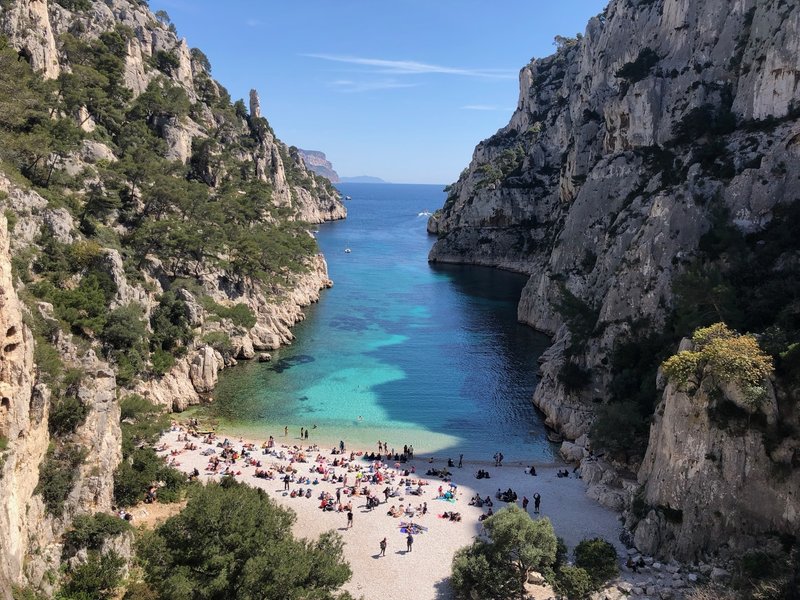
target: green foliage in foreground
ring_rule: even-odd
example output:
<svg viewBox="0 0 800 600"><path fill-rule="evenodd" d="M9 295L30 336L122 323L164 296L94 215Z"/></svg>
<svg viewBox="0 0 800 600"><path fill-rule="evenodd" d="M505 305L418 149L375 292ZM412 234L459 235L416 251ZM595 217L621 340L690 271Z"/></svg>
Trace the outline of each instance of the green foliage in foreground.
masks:
<svg viewBox="0 0 800 600"><path fill-rule="evenodd" d="M563 565L557 571L554 584L554 589L558 595L569 600L584 600L593 590L592 582L589 574L584 568L568 565Z"/></svg>
<svg viewBox="0 0 800 600"><path fill-rule="evenodd" d="M580 568L585 569L589 576L594 589L599 589L608 581L619 573L619 561L615 548L608 542L600 538L582 540L576 547L574 551L575 565Z"/></svg>
<svg viewBox="0 0 800 600"><path fill-rule="evenodd" d="M477 540L470 546L460 549L453 558L452 584L458 598L467 599L476 597L486 600L507 600L526 597L524 586L531 571L538 571L549 575L557 557L558 542L551 523L547 518L532 520L527 513L514 504L499 511L483 523L490 541Z"/></svg>
<svg viewBox="0 0 800 600"><path fill-rule="evenodd" d="M125 561L119 555L112 551L101 555L97 552L91 551L88 555L87 561L73 568L68 569L66 580L63 586L55 596L55 600L109 600L116 597L116 593L122 582L122 571Z"/></svg>
<svg viewBox="0 0 800 600"><path fill-rule="evenodd" d="M172 517L154 531L141 537L137 553L142 563L148 585L163 600L189 600L279 598L288 600L350 598L348 594L336 592L350 577L352 572L341 556L343 543L337 533L323 533L317 541L296 540L291 533L294 514L276 505L264 492L233 481L225 481L221 484L211 483L197 490L181 513Z"/></svg>
<svg viewBox="0 0 800 600"><path fill-rule="evenodd" d="M79 515L72 521L72 528L65 536L65 551L72 554L82 548L93 550L99 550L107 539L121 534L131 529L130 523L116 516L104 513L97 513L93 515Z"/></svg>

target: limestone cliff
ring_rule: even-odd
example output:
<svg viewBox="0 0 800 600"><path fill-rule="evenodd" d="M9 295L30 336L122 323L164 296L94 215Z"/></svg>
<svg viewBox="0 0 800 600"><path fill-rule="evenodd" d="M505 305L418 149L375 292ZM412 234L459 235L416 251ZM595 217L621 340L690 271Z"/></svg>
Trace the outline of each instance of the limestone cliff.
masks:
<svg viewBox="0 0 800 600"><path fill-rule="evenodd" d="M688 390L678 389L672 382L667 386L654 420L647 452L638 478L642 486L639 511L641 519L636 525L634 539L638 548L645 553L694 560L723 548L729 553L736 554L754 546L766 536L793 536L800 527L800 473L797 443L787 431L797 426L797 415L786 409L782 415L772 389L760 409L747 411L737 403L738 391L733 387L717 388L710 373L704 373L699 382Z"/></svg>
<svg viewBox="0 0 800 600"><path fill-rule="evenodd" d="M317 174L323 176L333 183L339 183L339 175L334 169L332 163L329 161L324 153L320 151L299 149L299 152L308 168Z"/></svg>
<svg viewBox="0 0 800 600"><path fill-rule="evenodd" d="M476 147L471 163L451 187L444 207L430 218L428 230L438 236L429 260L494 266L530 275L518 307L519 320L553 336L553 346L542 356L541 377L533 399L551 426L584 445L598 407L612 396L614 352L620 343L662 333L675 307L675 281L709 251L700 244L724 229L740 236L756 235L780 224L800 195L799 104L800 94L800 6L780 0L612 0L577 39L558 38L556 54L533 61L521 70L519 103L508 125ZM768 526L795 527L798 498L775 492L786 504L759 501L758 485L770 479L764 490L777 490L756 432L740 439L718 429L689 405L688 399L668 389L652 429L642 477L648 501L683 510L684 525L661 524L658 541L649 547L687 556L697 549L712 550L707 525L699 535L704 502L712 496L715 510L725 513L743 489L754 510L767 510L760 521L740 511L717 518L726 541ZM777 273L796 261L797 241L775 250L776 261L767 267ZM754 243L753 256L774 242L767 234ZM655 390L655 378L635 384ZM706 451L720 456L721 464L705 458ZM612 504L623 506L623 497L615 493ZM734 526L736 515L747 523ZM641 345L639 353L654 352ZM681 434L690 434L688 447Z"/></svg>
<svg viewBox="0 0 800 600"><path fill-rule="evenodd" d="M53 93L48 86L19 110L51 109L44 122L67 122L79 130L63 149L50 146L28 165L17 154L0 152L0 327L4 336L0 361L0 598L10 598L12 585L52 593L58 583L63 537L76 514L111 511L114 500L114 472L122 458L119 399L136 392L167 408L180 410L211 394L221 369L292 340L291 326L303 318L302 308L318 300L321 289L331 286L325 263L305 225L347 216L338 193L328 181L308 171L296 150L277 139L260 110L258 95L251 92L249 114L243 102L232 103L226 89L210 77L209 59L177 36L175 27L154 15L138 0L74 2L12 0L0 3L0 53L13 64L27 62L40 77L55 80ZM148 211L149 195L162 186L177 185L164 200L174 202L181 189L192 189L212 207L226 203L233 211L203 216L212 228L237 219L242 231L251 232L246 250L225 244L217 251L180 255L158 252L151 243L134 261L130 244L152 224L176 207ZM80 290L89 275L106 289L101 312L130 311L145 340L138 348L137 375L122 377L126 358L110 351L100 324L75 324L86 316L86 305L71 315L42 297L42 285L61 294ZM153 348L146 340L159 333L151 320L168 291L176 300L175 322L185 323L186 331L165 368L154 371ZM54 509L42 488L43 473L61 469L69 473L68 484ZM26 131L3 121L1 145L10 139L24 147ZM43 266L55 249L69 257L54 280L47 280L55 272ZM88 249L90 266L70 264L80 251ZM106 207L89 217L92 193ZM127 152L137 144L150 145L146 153L133 156ZM36 167L48 164L47 180L36 180ZM71 421L71 410L80 414L73 425L63 426L54 416ZM117 98L101 107L93 101L113 93ZM65 103L65 89L84 103ZM137 114L137 99L146 99L148 108ZM151 239L160 242L169 230L166 226ZM91 61L99 54L108 62L100 66ZM124 127L138 127L129 138ZM231 229L219 238L227 243Z"/></svg>
<svg viewBox="0 0 800 600"><path fill-rule="evenodd" d="M672 279L696 251L700 237L709 229L711 209L721 202L740 230L751 231L770 221L775 206L794 201L800 189L790 173L798 167L796 111L798 54L792 50L800 41L800 11L795 3L742 1L613 0L605 11L590 21L581 39L563 41L556 55L531 61L520 73L520 100L508 126L477 146L471 163L451 189L445 207L431 218L428 229L440 236L429 256L432 261L484 264L531 274L518 308L520 320L555 336L556 344L547 357L535 399L553 423L573 439L588 429L582 401L603 396L608 380L608 354L616 338L626 335L633 322L655 330L672 304ZM580 357L581 365L592 370L592 381L580 395L567 391L554 375L565 358L557 343L570 335L563 316L555 309L563 286L597 313L592 335ZM712 144L714 156L703 154Z"/></svg>

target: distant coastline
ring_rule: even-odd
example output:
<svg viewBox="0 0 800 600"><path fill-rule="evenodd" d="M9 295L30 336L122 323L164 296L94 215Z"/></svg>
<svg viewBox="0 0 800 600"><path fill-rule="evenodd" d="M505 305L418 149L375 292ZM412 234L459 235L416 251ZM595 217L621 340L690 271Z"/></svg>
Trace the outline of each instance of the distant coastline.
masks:
<svg viewBox="0 0 800 600"><path fill-rule="evenodd" d="M340 183L359 183L382 184L391 183L380 178L366 175L361 176L345 177L340 177L339 180Z"/></svg>

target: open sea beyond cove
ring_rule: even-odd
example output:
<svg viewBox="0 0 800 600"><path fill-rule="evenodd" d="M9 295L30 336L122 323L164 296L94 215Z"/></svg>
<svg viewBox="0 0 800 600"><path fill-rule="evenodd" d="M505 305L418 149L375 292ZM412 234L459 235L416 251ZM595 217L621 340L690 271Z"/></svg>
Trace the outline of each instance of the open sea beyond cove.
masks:
<svg viewBox="0 0 800 600"><path fill-rule="evenodd" d="M210 409L228 432L264 439L271 434L281 443L284 425L289 427L289 439L299 439L300 427L312 428L309 440L328 445L343 439L372 451L380 439L396 449L412 443L416 453L473 460L491 460L495 452L502 451L507 461L550 462L557 452L547 440L542 419L530 401L536 382L537 359L549 343L548 338L516 322L516 305L526 278L512 273L472 266L428 265L426 256L435 239L426 233L427 212L441 206L445 197L439 185L341 184L337 186L347 197L348 219L319 226L318 242L327 260L334 288L323 292L320 302L306 309L307 319L295 327L296 342L272 353L272 363L247 362L223 372Z"/></svg>

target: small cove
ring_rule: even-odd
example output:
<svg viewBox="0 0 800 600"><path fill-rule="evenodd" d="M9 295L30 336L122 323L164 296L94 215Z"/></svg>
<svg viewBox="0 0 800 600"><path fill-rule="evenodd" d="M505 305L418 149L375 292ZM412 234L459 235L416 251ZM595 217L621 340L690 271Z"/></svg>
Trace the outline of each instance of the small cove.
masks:
<svg viewBox="0 0 800 600"><path fill-rule="evenodd" d="M536 384L537 360L549 343L548 338L516 322L516 306L525 277L489 268L453 265L428 265L426 256L435 238L426 234L424 212L440 207L445 197L439 185L340 184L342 194L349 196L347 220L320 225L317 237L335 286L323 293L321 302L306 309L306 320L294 327L295 343L274 352L272 363L247 362L222 373L212 405L204 409L220 419L225 431L261 438L274 435L280 439L287 425L290 438L299 438L300 427L312 428L310 439L327 444L343 439L372 449L380 438L396 448L413 443L416 452L489 461L494 453L501 450L509 461L552 462L556 448L546 440L544 426L530 399Z"/></svg>

